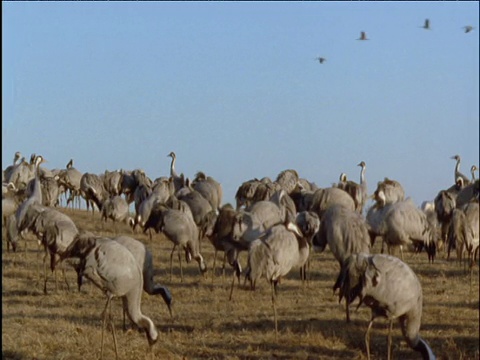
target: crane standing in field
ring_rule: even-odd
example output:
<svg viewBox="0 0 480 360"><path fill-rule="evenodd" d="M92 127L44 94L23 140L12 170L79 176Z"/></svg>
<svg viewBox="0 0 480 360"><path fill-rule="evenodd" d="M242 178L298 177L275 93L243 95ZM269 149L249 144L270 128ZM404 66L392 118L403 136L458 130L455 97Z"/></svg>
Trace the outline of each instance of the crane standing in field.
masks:
<svg viewBox="0 0 480 360"><path fill-rule="evenodd" d="M460 172L460 167L461 159L459 155L455 155L450 158L456 160L456 164L454 174L454 179L456 183L459 177L462 178L463 182L463 185L467 185L470 183L470 179L467 176Z"/></svg>
<svg viewBox="0 0 480 360"><path fill-rule="evenodd" d="M110 319L116 356L118 360L117 343L113 321L111 314L111 300L115 297L121 297L128 316L133 323L146 331L147 339L151 349L158 339L158 332L152 320L141 312L141 300L143 281L142 271L136 261L134 256L126 247L111 239L102 240L88 235L77 236L68 250L68 257L76 257L81 259L77 269L80 275L86 277L105 293L107 300L103 314L103 321L100 358L103 359L104 334L108 314Z"/></svg>
<svg viewBox="0 0 480 360"><path fill-rule="evenodd" d="M278 335L278 327L276 305L276 297L277 285L281 277L286 276L294 266L303 267L308 259L311 239L318 229L320 222L317 216L310 215L315 218L312 222L314 229L309 229L307 237L300 231L296 224L290 222L286 224L279 224L272 227L262 236L258 239L253 241L250 246L248 258L248 269L247 273L253 290L257 280L261 277L265 277L271 286L272 296L272 303L274 314L275 332L276 338Z"/></svg>
<svg viewBox="0 0 480 360"><path fill-rule="evenodd" d="M393 320L398 318L401 326L402 333L408 344L412 349L421 353L424 360L434 360L435 356L431 348L419 335L419 331L421 323L423 295L421 285L416 275L410 267L399 259L393 256L381 254L369 255L362 252L351 256L344 265L337 281L340 286L340 300L344 296L352 303L358 296L360 301L358 307L363 303L372 309L372 314L365 336L365 341L368 359L370 359L370 332L374 319L380 316L387 317L389 322L387 358L391 360L391 332L393 324Z"/></svg>

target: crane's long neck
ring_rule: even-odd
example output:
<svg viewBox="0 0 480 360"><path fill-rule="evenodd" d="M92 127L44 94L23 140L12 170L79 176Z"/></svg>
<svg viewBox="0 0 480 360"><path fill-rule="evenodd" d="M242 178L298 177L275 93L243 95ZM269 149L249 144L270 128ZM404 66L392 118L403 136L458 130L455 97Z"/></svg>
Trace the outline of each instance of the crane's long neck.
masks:
<svg viewBox="0 0 480 360"><path fill-rule="evenodd" d="M299 251L298 266L302 266L307 262L309 255L310 250L310 246L308 240L303 236L299 236L295 235L297 239L299 247Z"/></svg>
<svg viewBox="0 0 480 360"><path fill-rule="evenodd" d="M455 170L455 177L459 171L460 173L460 164L461 160L462 159L458 158L457 159Z"/></svg>
<svg viewBox="0 0 480 360"><path fill-rule="evenodd" d="M13 163L14 167L17 163L17 161L21 159L21 157L17 152L14 157Z"/></svg>
<svg viewBox="0 0 480 360"><path fill-rule="evenodd" d="M147 336L149 344L152 345L158 340L158 332L152 320L141 312L140 305L141 307L141 294L142 288L137 288L134 294L127 294L123 299L124 309L126 308L128 316L138 327L145 329Z"/></svg>
<svg viewBox="0 0 480 360"><path fill-rule="evenodd" d="M178 176L175 170L175 168L176 156L174 155L171 156L172 158L170 170L171 177L176 177Z"/></svg>
<svg viewBox="0 0 480 360"><path fill-rule="evenodd" d="M412 346L412 349L421 353L424 360L433 360L437 359L433 352L429 345L420 337L418 339L418 343L414 346Z"/></svg>
<svg viewBox="0 0 480 360"><path fill-rule="evenodd" d="M365 176L366 166L364 165L362 165L360 176L360 184L362 184L362 186L365 182Z"/></svg>
<svg viewBox="0 0 480 360"><path fill-rule="evenodd" d="M472 179L472 183L474 183L476 180L475 172L476 170L477 169L473 168L471 170Z"/></svg>
<svg viewBox="0 0 480 360"><path fill-rule="evenodd" d="M40 204L44 203L43 202L43 198L41 188L41 183L39 177L39 170L40 162L39 160L36 164L35 170L34 187L33 191L32 196L35 200L37 202Z"/></svg>

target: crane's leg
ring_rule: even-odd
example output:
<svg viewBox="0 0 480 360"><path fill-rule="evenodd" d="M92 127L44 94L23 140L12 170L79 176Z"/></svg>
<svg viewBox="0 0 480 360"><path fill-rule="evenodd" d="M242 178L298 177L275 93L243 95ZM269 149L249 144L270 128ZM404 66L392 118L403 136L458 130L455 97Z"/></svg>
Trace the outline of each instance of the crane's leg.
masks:
<svg viewBox="0 0 480 360"><path fill-rule="evenodd" d="M277 341L278 337L278 327L277 318L276 303L275 298L276 300L276 289L275 282L273 281L271 281L272 303L274 315L275 334L275 338Z"/></svg>
<svg viewBox="0 0 480 360"><path fill-rule="evenodd" d="M25 260L27 256L27 241L26 236L23 236L25 244L24 256Z"/></svg>
<svg viewBox="0 0 480 360"><path fill-rule="evenodd" d="M182 258L180 251L180 247L179 247L177 252L180 266L181 282L183 283L184 278L183 277L183 272L182 261L181 256Z"/></svg>
<svg viewBox="0 0 480 360"><path fill-rule="evenodd" d="M58 293L58 282L57 271L56 269L52 272L54 272L55 286L55 293Z"/></svg>
<svg viewBox="0 0 480 360"><path fill-rule="evenodd" d="M225 279L225 271L227 259L227 255L224 251L224 254L222 268L222 283Z"/></svg>
<svg viewBox="0 0 480 360"><path fill-rule="evenodd" d="M112 333L114 342L114 346L116 358L118 360L118 357L117 342L115 328L113 321L113 318L111 312L111 301L109 307L108 313L109 311L109 318L112 330Z"/></svg>
<svg viewBox="0 0 480 360"><path fill-rule="evenodd" d="M391 336L393 324L393 320L390 320L389 323L388 337L387 348L387 360L390 360L392 357L392 336Z"/></svg>
<svg viewBox="0 0 480 360"><path fill-rule="evenodd" d="M67 291L70 291L70 289L68 281L66 276L65 265L63 261L62 262L62 271L64 279L65 282L67 287Z"/></svg>
<svg viewBox="0 0 480 360"><path fill-rule="evenodd" d="M46 260L47 254L46 252L43 260L44 270L44 294L47 294L47 282L48 278L47 267Z"/></svg>
<svg viewBox="0 0 480 360"><path fill-rule="evenodd" d="M175 251L176 247L176 246L175 244L170 255L170 281L172 280L173 264L173 255Z"/></svg>
<svg viewBox="0 0 480 360"><path fill-rule="evenodd" d="M233 291L235 280L236 275L235 272L233 274L231 286L229 298L230 302L232 299Z"/></svg>
<svg viewBox="0 0 480 360"><path fill-rule="evenodd" d="M212 283L213 283L215 275L216 263L217 253L217 249L215 249L214 256L213 264L212 273Z"/></svg>
<svg viewBox="0 0 480 360"><path fill-rule="evenodd" d="M370 360L370 332L373 322L373 316L371 320L372 321L370 321L365 334L365 341L367 353L367 359Z"/></svg>
<svg viewBox="0 0 480 360"><path fill-rule="evenodd" d="M348 296L345 297L346 315L346 322L349 323L350 323L350 318L349 309L350 303L348 299Z"/></svg>
<svg viewBox="0 0 480 360"><path fill-rule="evenodd" d="M108 312L107 312L111 299L110 297L107 297L107 301L103 312L103 322L102 327L101 344L101 348L100 359L103 359L103 355L104 339L104 334Z"/></svg>

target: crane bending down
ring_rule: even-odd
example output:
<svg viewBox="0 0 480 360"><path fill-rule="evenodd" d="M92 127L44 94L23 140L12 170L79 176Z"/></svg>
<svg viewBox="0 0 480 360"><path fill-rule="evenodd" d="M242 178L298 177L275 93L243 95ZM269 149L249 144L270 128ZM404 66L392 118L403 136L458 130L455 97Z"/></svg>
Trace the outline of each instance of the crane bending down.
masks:
<svg viewBox="0 0 480 360"><path fill-rule="evenodd" d="M274 313L275 334L277 339L278 333L278 327L276 307L276 295L277 285L281 277L286 276L293 266L302 267L307 261L309 254L309 241L294 223L279 224L272 227L262 236L258 239L252 242L249 249L248 264L249 269L247 273L251 281L251 287L254 289L256 282L259 278L264 277L271 284L272 300L272 305ZM312 233L317 231L320 224L317 217L316 229Z"/></svg>
<svg viewBox="0 0 480 360"><path fill-rule="evenodd" d="M365 341L368 359L370 359L370 331L375 318L381 316L388 317L389 323L387 358L391 360L391 332L394 319L398 318L402 329L402 333L408 344L414 350L420 352L424 360L432 360L436 359L432 349L419 335L419 331L421 323L423 295L421 285L416 275L409 266L396 257L383 254L368 255L362 252L351 256L344 265L337 281L340 286L340 299L344 296L348 298L351 303L358 296L360 300L357 308L363 303L372 309L372 315L365 336Z"/></svg>
<svg viewBox="0 0 480 360"><path fill-rule="evenodd" d="M143 283L142 271L136 261L133 254L124 246L113 240L98 240L89 236L78 236L67 251L70 257L80 257L79 271L107 295L107 301L104 309L100 358L103 358L104 333L107 317L107 308L111 324L116 356L118 358L116 335L111 315L111 300L115 297L121 297L129 319L141 329L146 331L147 339L151 349L158 339L158 332L152 320L141 312L141 299Z"/></svg>

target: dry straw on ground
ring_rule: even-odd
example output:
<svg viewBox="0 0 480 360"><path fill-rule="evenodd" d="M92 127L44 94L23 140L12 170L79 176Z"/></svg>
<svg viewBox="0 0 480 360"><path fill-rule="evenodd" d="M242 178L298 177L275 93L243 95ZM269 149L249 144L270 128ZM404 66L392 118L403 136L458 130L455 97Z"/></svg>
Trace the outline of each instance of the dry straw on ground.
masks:
<svg viewBox="0 0 480 360"><path fill-rule="evenodd" d="M152 318L160 333L159 340L153 349L153 355L149 353L145 335L134 331L122 332L121 300L114 300L112 308L117 334L120 359L274 359L366 359L364 335L371 311L364 307L352 312L352 324L346 324L344 306L331 292L338 270L338 265L328 249L322 254L312 254L309 284L302 285L298 271L294 270L280 283L277 301L279 324L278 341L275 337L269 285L263 281L258 284L255 293L240 287L235 288L232 301L228 300L232 269L227 265L225 280L218 269L212 283L213 248L208 242L202 243L202 252L209 268L205 278L200 274L196 262L184 264L185 281L180 283L178 258L174 256L174 273L171 282L169 278L169 259L172 243L160 235L154 235L152 242L144 233L133 236L147 244L154 255L156 280L169 287L174 298L174 318L170 319L167 309L161 298L142 294L142 311ZM68 292L59 271L59 287L56 293L54 279L51 274L48 284L48 294L44 295L40 272L43 254L30 234L27 238L27 252L23 253L23 241L18 254L8 253L3 240L2 255L2 359L95 359L100 356L101 318L106 296L89 282L78 293L74 270L67 267ZM469 278L455 261L446 261L444 255L440 254L435 264L428 264L426 253L415 255L407 252L405 260L419 276L424 291L424 307L421 334L429 343L439 359L479 359L479 264L474 268L472 289L470 289ZM107 236L114 236L112 224L102 225L98 214L62 209L82 228ZM386 347L387 321L379 320L374 325L371 340L372 359L386 359ZM396 323L393 335L393 358L398 359L419 359L420 355L408 348ZM112 335L106 334L105 359L114 359ZM132 234L127 225L118 227L119 233ZM241 263L245 264L246 254L241 255ZM379 253L379 243L374 250ZM220 254L217 264L221 263Z"/></svg>

